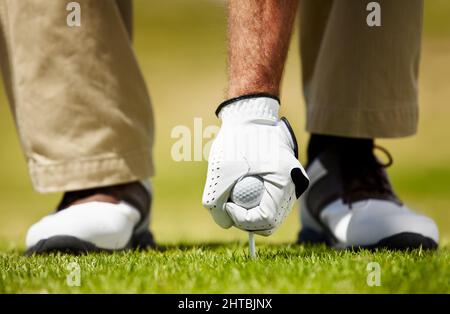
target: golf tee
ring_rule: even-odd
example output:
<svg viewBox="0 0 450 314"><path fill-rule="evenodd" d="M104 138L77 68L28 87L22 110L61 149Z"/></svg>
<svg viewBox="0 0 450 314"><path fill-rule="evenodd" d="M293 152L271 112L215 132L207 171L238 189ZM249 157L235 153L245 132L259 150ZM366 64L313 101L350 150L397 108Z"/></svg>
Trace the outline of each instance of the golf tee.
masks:
<svg viewBox="0 0 450 314"><path fill-rule="evenodd" d="M254 234L251 232L249 232L249 251L251 259L256 257L255 250L255 245Z"/></svg>

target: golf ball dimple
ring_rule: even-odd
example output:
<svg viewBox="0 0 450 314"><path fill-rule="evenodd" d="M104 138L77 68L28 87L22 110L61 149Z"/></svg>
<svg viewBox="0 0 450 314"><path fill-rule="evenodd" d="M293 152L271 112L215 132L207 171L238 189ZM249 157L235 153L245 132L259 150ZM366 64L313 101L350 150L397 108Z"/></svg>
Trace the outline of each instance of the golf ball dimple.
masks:
<svg viewBox="0 0 450 314"><path fill-rule="evenodd" d="M263 195L264 191L264 185L263 181L260 177L254 176L248 176L243 178L236 183L231 192L231 201L237 205L249 209L255 207L259 205Z"/></svg>

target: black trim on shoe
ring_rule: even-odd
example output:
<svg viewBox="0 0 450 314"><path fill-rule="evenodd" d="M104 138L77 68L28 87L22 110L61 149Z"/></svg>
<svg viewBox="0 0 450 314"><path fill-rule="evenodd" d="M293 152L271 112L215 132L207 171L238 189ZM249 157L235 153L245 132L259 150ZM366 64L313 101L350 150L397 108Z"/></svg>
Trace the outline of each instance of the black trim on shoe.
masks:
<svg viewBox="0 0 450 314"><path fill-rule="evenodd" d="M337 165L337 161L329 154L323 154L315 162L319 162L327 172L326 174L310 184L309 188L304 196L308 211L313 218L318 223L326 230L326 226L320 221L320 214L325 207L341 197L343 193L342 180L342 175L340 169ZM308 172L313 163L307 164L306 171ZM333 174L330 176L330 168Z"/></svg>
<svg viewBox="0 0 450 314"><path fill-rule="evenodd" d="M438 244L432 239L417 233L407 232L399 233L382 239L375 244L355 247L342 247L336 244L330 236L326 233L320 233L310 228L302 228L298 235L296 244L325 244L333 248L354 250L363 249L373 250L377 249L402 250L414 249L421 248L427 250L434 250L438 248Z"/></svg>
<svg viewBox="0 0 450 314"><path fill-rule="evenodd" d="M279 97L273 95L268 93L254 93L250 94L247 94L229 99L221 103L217 108L215 112L217 118L221 109L230 104L237 101L253 98L259 98L263 97L267 98L271 98L275 100L280 104L280 100Z"/></svg>
<svg viewBox="0 0 450 314"><path fill-rule="evenodd" d="M297 243L324 243L331 247L338 247L338 241L327 225L325 225L322 221L318 220L314 217L311 218L322 228L323 232L321 233L314 230L310 228L302 228L298 235Z"/></svg>
<svg viewBox="0 0 450 314"><path fill-rule="evenodd" d="M111 251L111 250L102 249L90 242L81 240L72 236L60 235L58 236L50 237L50 238L41 240L36 244L25 251L24 256L30 256L36 254L41 254L55 252L60 252L72 254L76 254L92 252Z"/></svg>
<svg viewBox="0 0 450 314"><path fill-rule="evenodd" d="M335 147L329 149L321 154L313 161L308 164L307 171L314 163L319 162L326 170L326 174L311 184L306 196L306 203L310 213L315 219L319 221L321 211L334 201L340 199L351 208L353 203L364 200L369 199L385 200L396 204L400 206L402 203L393 190L386 172L383 165L378 162L376 158L368 148L368 154L357 154L344 147ZM362 158L355 158L354 154Z"/></svg>
<svg viewBox="0 0 450 314"><path fill-rule="evenodd" d="M88 241L85 241L73 236L63 235L54 236L47 239L40 240L39 242L25 251L24 256L30 256L36 254L44 254L54 252L60 252L72 254L76 254L96 252L110 252L123 251L129 249L139 249L143 250L157 247L152 234L148 229L142 232L137 234L133 234L128 244L124 248L115 250L111 249L100 248Z"/></svg>
<svg viewBox="0 0 450 314"><path fill-rule="evenodd" d="M122 201L125 201L139 211L141 215L141 219L143 220L150 210L151 204L151 195L140 181L137 181L115 185L91 188L82 190L70 191L65 192L62 199L57 207L56 211L60 211L63 210L79 200L97 194L103 194L111 196Z"/></svg>
<svg viewBox="0 0 450 314"><path fill-rule="evenodd" d="M421 248L427 250L434 250L438 248L438 244L433 239L424 236L420 234L409 232L402 232L394 235L383 239L373 245L363 247L363 248L370 249L384 248L392 250L401 250L414 249Z"/></svg>
<svg viewBox="0 0 450 314"><path fill-rule="evenodd" d="M330 243L329 239L325 234L321 233L318 232L310 228L305 227L303 228L302 228L298 234L297 240L296 244L325 244L332 247L332 243Z"/></svg>

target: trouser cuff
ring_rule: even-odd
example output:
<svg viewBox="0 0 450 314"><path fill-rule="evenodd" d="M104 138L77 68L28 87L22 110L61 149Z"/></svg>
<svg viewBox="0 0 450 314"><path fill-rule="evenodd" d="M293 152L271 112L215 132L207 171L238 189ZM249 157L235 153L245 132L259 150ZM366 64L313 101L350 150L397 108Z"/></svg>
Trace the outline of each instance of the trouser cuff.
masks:
<svg viewBox="0 0 450 314"><path fill-rule="evenodd" d="M389 138L404 137L413 135L417 132L418 116L418 108L417 104L406 104L402 106L395 106L395 108L388 108L389 106L379 105L380 109L369 110L353 109L344 110L341 108L337 110L330 106L323 106L314 104L308 107L306 130L311 133L360 138Z"/></svg>
<svg viewBox="0 0 450 314"><path fill-rule="evenodd" d="M151 153L150 149L143 149L127 153L121 154L112 153L94 157L47 164L39 163L32 160L28 162L29 171L34 188L39 192L60 192L85 189L119 184L146 179L154 174L154 170Z"/></svg>

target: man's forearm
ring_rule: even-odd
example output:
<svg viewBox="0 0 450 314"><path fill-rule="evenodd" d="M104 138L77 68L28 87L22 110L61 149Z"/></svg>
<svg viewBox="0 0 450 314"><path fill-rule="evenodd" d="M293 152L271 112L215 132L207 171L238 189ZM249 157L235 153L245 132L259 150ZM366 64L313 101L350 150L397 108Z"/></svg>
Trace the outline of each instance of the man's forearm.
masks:
<svg viewBox="0 0 450 314"><path fill-rule="evenodd" d="M236 97L245 94L265 92L278 96L280 91L280 84L293 26L298 6L298 0L229 0L228 9L228 46L229 52L228 66L229 84L227 94L228 98Z"/></svg>

